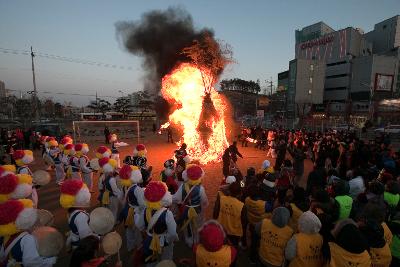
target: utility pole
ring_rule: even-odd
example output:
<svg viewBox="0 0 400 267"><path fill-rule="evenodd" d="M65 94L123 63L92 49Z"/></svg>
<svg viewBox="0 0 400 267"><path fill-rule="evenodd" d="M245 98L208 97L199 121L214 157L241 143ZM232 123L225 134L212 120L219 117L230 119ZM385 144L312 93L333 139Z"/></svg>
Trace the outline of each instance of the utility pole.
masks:
<svg viewBox="0 0 400 267"><path fill-rule="evenodd" d="M37 93L36 82L35 77L34 60L34 56L35 56L33 52L32 45L31 47L31 55L32 67L33 83L33 87L34 91L33 96L32 94L33 99L35 114L35 120L38 121L39 121L40 118L39 113L39 109Z"/></svg>
<svg viewBox="0 0 400 267"><path fill-rule="evenodd" d="M272 76L269 82L270 86L269 84L270 90L270 95L274 94L272 93L273 89L273 85Z"/></svg>

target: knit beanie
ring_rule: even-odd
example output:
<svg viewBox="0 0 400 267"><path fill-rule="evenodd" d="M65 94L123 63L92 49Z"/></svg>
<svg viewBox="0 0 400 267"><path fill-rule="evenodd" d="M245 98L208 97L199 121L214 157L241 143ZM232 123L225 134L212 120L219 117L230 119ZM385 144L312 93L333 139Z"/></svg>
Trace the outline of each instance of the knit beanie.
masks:
<svg viewBox="0 0 400 267"><path fill-rule="evenodd" d="M315 234L319 232L322 226L321 222L317 216L311 211L306 211L299 217L298 224L299 232L307 234Z"/></svg>
<svg viewBox="0 0 400 267"><path fill-rule="evenodd" d="M273 211L271 220L273 224L279 227L280 228L282 228L287 225L290 218L290 212L287 208L283 207L278 207L273 210Z"/></svg>

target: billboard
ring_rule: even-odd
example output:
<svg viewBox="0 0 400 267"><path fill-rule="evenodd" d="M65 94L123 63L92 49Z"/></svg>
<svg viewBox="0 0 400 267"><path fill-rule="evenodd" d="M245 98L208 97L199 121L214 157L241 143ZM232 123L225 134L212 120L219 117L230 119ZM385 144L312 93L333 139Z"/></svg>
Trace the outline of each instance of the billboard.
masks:
<svg viewBox="0 0 400 267"><path fill-rule="evenodd" d="M393 75L388 75L384 74L376 73L375 78L375 84L374 89L377 91L392 91L392 89L394 77Z"/></svg>

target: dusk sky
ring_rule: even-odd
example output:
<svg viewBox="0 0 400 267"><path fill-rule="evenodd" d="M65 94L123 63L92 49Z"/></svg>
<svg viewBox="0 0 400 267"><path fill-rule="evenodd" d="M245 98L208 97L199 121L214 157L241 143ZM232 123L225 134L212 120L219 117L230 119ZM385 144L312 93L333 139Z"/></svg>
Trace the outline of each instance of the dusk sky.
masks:
<svg viewBox="0 0 400 267"><path fill-rule="evenodd" d="M119 21L138 21L143 13L156 9L164 10L170 6L178 6L187 10L192 16L196 27L200 28L205 27L213 29L217 38L223 40L232 46L236 63L227 68L221 78L241 78L247 80L260 80L263 88L272 75L275 84L277 73L288 69L288 61L294 58L295 30L322 20L336 30L350 26L362 28L366 32L370 31L376 23L400 13L400 0L364 0L310 1L306 0L246 1L240 0L212 1L169 1L165 0L151 1L138 1L72 0L66 1L44 0L38 1L0 0L0 80L4 81L7 89L20 90L23 94L32 89L31 59L29 55L22 53L32 47L39 53L61 56L78 60L85 60L104 63L99 66L38 57L35 58L38 91L41 98L51 98L58 101L72 101L74 105L80 106L88 104L93 97L68 95L73 94L93 95L97 92L99 96L119 96L143 89L141 58L129 54L116 39L115 23ZM12 53L6 49L17 50Z"/></svg>

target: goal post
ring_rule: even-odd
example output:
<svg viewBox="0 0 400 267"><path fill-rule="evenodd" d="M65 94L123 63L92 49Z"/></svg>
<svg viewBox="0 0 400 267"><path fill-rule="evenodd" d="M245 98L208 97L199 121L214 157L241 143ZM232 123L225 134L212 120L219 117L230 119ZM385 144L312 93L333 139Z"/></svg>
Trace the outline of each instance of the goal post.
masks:
<svg viewBox="0 0 400 267"><path fill-rule="evenodd" d="M74 140L77 142L98 142L105 143L104 129L107 126L110 132L117 134L119 140L127 143L132 144L135 142L140 143L140 125L138 120L111 121L97 121L85 120L81 121L73 121L72 123Z"/></svg>

